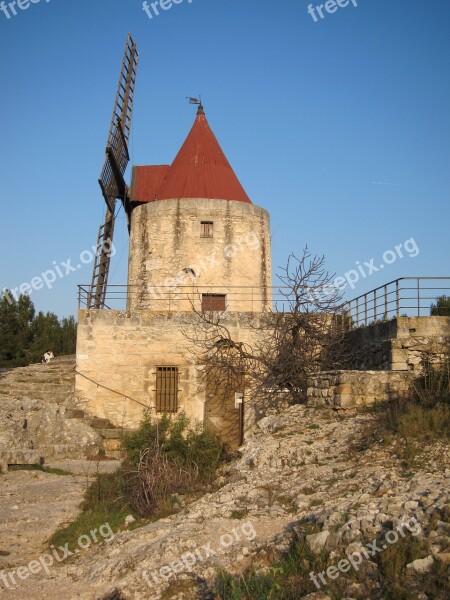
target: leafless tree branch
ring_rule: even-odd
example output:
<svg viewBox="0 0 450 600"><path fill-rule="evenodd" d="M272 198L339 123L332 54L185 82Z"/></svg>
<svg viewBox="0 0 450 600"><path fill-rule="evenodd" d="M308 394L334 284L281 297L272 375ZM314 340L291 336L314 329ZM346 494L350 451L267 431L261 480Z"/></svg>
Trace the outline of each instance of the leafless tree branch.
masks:
<svg viewBox="0 0 450 600"><path fill-rule="evenodd" d="M345 319L342 315L342 293L333 283L335 276L326 270L324 256L313 256L306 246L301 257L291 254L285 267L281 268L278 276L283 300L283 310L247 315L245 326L251 333L251 342L245 343L233 337L230 327L225 324L224 313L200 310L192 303L195 320L184 332L186 338L190 341L195 363L200 366L201 378L209 394L221 395L224 400L236 391L243 391L244 387L262 402L272 400L275 394L279 394L291 403L303 402L306 397L306 379L312 373L337 367L343 360L343 338L345 331Z"/></svg>

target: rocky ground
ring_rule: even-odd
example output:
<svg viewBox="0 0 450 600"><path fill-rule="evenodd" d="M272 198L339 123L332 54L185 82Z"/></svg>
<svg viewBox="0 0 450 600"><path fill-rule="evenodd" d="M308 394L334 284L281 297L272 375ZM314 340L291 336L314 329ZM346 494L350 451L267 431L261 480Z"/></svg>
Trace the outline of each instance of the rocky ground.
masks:
<svg viewBox="0 0 450 600"><path fill-rule="evenodd" d="M293 535L307 521L314 521L320 533L308 537L309 546L317 553L323 548L336 553L358 551L363 539L371 539L385 528L398 529L417 522L416 534L427 537L430 543L424 556L410 565L411 573L427 571L435 561L448 564L450 560L450 532L448 524L450 477L450 460L447 446L439 444L425 448L414 471L405 469L391 448L368 443L364 450L354 448L372 427L373 416L345 414L296 406L277 416L268 417L259 423L257 430L242 449L242 458L228 465L220 480L218 490L204 496L175 515L135 530L116 534L114 539L105 538L45 571L41 570L7 589L0 579L0 591L8 600L67 599L137 600L147 598L181 599L209 598L218 567L237 574L252 565L264 567L289 546ZM19 505L27 496L27 483L21 484L22 474L12 473L0 479L2 490L5 480L15 491L10 504ZM350 583L342 598L366 599L373 596L361 584ZM53 514L63 494L56 494L48 513L49 522L56 524ZM23 565L36 558L37 546L20 557ZM307 598L321 600L327 598L326 594L318 593ZM17 526L12 521L11 532Z"/></svg>

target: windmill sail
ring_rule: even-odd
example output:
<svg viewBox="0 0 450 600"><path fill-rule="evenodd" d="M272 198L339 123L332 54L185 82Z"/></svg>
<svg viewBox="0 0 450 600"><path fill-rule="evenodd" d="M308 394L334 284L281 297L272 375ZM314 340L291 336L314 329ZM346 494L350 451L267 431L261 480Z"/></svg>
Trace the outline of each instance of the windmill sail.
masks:
<svg viewBox="0 0 450 600"><path fill-rule="evenodd" d="M106 157L99 181L105 201L109 209L113 211L116 198L124 200L126 189L124 175L130 159L128 151L128 144L130 136L136 77L139 56L135 43L132 39L130 34L128 34L113 112L106 149Z"/></svg>
<svg viewBox="0 0 450 600"><path fill-rule="evenodd" d="M96 255L87 308L104 308L108 279L114 229L116 200L120 199L125 206L127 199L128 190L124 177L130 158L128 148L132 119L134 95L139 55L136 44L128 33L124 54L107 142L105 162L99 179L99 183L106 205L105 223L99 228Z"/></svg>

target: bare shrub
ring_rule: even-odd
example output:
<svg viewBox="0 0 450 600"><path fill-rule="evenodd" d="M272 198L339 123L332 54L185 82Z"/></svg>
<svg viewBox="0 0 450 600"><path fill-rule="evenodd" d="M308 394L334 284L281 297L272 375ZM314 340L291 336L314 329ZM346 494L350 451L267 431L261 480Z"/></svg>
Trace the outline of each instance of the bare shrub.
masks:
<svg viewBox="0 0 450 600"><path fill-rule="evenodd" d="M192 425L184 413L174 416L164 415L158 419L153 418L146 414L138 430L127 436L124 441L127 457L122 467L124 476L125 495L132 509L145 518L155 514L169 513L174 510L174 494L191 494L211 484L215 477L216 470L222 457L223 448L219 440L209 432L205 432L200 424Z"/></svg>
<svg viewBox="0 0 450 600"><path fill-rule="evenodd" d="M137 513L143 516L148 516L153 514L168 502L173 494L181 490L188 489L193 479L192 473L184 469L177 464L175 459L170 457L162 451L160 445L156 443L153 446L142 451L137 470L128 472L127 482L130 504Z"/></svg>

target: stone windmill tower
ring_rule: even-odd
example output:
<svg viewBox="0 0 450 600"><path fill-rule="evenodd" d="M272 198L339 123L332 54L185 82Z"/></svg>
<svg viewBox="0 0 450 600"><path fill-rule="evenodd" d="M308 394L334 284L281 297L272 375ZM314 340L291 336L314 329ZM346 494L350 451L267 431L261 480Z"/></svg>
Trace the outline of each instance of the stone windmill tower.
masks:
<svg viewBox="0 0 450 600"><path fill-rule="evenodd" d="M172 165L134 167L130 198L130 245L128 278L129 294L128 309L190 310L190 290L193 286L205 309L234 311L263 311L269 309L271 282L269 215L265 210L253 204L240 183L223 152L209 125L201 103L194 124Z"/></svg>
<svg viewBox="0 0 450 600"><path fill-rule="evenodd" d="M133 166L131 185L123 201L129 222L130 235L128 281L126 288L126 310L109 310L108 291L114 296L116 288L104 291L102 305L97 307L88 302L79 312L76 391L84 410L94 416L106 418L118 426L137 427L146 408L154 415L184 411L190 417L203 422L233 447L241 444L245 431L259 416L249 397L244 404L235 402L235 394L224 403L199 382L199 366L193 358L185 331L196 324L194 310L219 311L236 341L246 341L252 335L248 324L248 313L262 313L271 309L271 272L269 215L265 210L253 204L232 169L207 121L203 107L200 102L194 124L172 165Z"/></svg>

